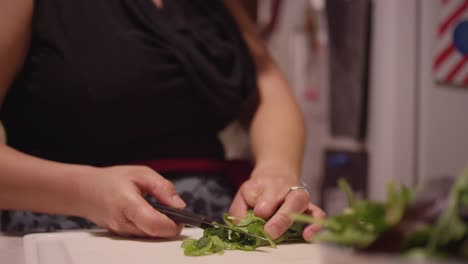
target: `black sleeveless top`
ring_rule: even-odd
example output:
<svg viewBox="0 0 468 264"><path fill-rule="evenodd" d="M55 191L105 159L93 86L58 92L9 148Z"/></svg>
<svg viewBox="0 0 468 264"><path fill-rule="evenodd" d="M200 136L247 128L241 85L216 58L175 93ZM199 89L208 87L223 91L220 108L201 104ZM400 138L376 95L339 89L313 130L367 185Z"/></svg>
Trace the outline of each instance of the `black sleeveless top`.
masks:
<svg viewBox="0 0 468 264"><path fill-rule="evenodd" d="M22 72L9 90L0 114L7 131L9 145L27 153L57 161L97 165L105 165L164 158L189 158L194 157L223 158L223 148L217 137L217 133L238 115L255 95L255 71L252 59L233 18L220 0L166 0L162 9L157 8L151 0L35 0L31 49Z"/></svg>

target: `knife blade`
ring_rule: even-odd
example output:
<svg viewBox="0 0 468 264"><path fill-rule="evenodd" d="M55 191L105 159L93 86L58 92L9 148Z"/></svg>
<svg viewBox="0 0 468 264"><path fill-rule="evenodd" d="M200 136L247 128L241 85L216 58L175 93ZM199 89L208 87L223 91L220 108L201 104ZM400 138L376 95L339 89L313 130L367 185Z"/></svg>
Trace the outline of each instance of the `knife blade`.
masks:
<svg viewBox="0 0 468 264"><path fill-rule="evenodd" d="M150 203L155 209L164 214L169 218L175 222L182 223L190 226L204 229L209 228L223 228L248 236L267 241L269 240L263 237L245 232L244 231L235 229L229 226L217 223L211 218L206 216L193 213L186 210L171 207L157 203Z"/></svg>

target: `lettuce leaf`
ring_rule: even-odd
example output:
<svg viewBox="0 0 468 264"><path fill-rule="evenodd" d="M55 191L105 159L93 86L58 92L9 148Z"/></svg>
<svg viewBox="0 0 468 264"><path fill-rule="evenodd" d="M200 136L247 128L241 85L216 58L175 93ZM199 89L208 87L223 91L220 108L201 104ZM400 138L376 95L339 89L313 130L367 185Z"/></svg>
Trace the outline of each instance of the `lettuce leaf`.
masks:
<svg viewBox="0 0 468 264"><path fill-rule="evenodd" d="M263 228L266 222L265 220L254 215L250 210L244 218L239 218L229 217L228 214L224 214L224 223L235 231L222 226L205 229L202 237L198 239L187 239L183 241L181 246L184 250L184 254L188 256L201 256L215 254L215 253L222 254L226 250L237 250L252 251L259 247L266 246L276 247L277 244L287 241L303 241L302 237L303 225L299 223L295 223L284 233L278 238L274 240L268 237ZM266 238L265 240L245 235L244 232ZM243 232L236 232L236 230L241 231Z"/></svg>

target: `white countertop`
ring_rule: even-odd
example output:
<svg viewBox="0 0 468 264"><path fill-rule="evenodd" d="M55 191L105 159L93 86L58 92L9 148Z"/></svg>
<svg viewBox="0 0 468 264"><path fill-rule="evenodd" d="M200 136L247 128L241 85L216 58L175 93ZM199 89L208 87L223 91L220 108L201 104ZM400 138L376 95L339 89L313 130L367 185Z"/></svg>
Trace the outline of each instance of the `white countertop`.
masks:
<svg viewBox="0 0 468 264"><path fill-rule="evenodd" d="M23 241L23 237L13 236L8 236L4 234L0 233L0 257L1 263L10 264L24 264Z"/></svg>
<svg viewBox="0 0 468 264"><path fill-rule="evenodd" d="M223 255L219 255L200 257L191 257L183 256L183 251L180 247L181 239L163 241L159 240L139 240L113 237L101 232L97 234L93 232L79 231L72 232L66 232L30 235L25 237L11 236L0 233L0 263L5 264L27 264L44 263L51 264L58 263L63 264L100 263L129 263L130 259L138 264L162 262L181 263L221 263L226 264L244 262L250 263L255 262L267 262L271 264L280 263L336 264L340 263L353 264L417 264L421 263L428 264L444 264L449 262L406 259L392 257L361 255L351 251L318 245L308 244L281 245L276 249L266 247L260 249L256 252L234 251L227 252ZM188 229L183 231L182 235L197 238L201 235L201 230ZM27 258L25 258L25 246Z"/></svg>

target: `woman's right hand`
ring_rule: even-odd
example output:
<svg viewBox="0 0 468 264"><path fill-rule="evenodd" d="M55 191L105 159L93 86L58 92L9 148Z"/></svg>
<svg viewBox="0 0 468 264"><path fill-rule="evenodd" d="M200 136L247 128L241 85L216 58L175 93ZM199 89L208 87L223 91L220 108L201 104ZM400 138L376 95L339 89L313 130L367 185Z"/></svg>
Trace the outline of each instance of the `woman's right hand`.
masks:
<svg viewBox="0 0 468 264"><path fill-rule="evenodd" d="M82 205L82 215L96 224L111 231L120 235L131 236L172 237L177 236L181 231L183 225L175 223L165 215L157 211L142 197L146 194L154 196L158 201L166 205L178 208L185 208L185 203L177 193L173 184L150 168L143 166L112 166L114 167L92 168L91 173L84 177L83 181L79 180L80 184L79 191L81 201L77 203Z"/></svg>

